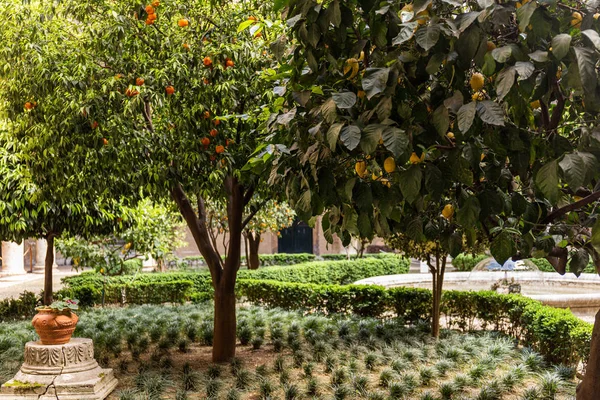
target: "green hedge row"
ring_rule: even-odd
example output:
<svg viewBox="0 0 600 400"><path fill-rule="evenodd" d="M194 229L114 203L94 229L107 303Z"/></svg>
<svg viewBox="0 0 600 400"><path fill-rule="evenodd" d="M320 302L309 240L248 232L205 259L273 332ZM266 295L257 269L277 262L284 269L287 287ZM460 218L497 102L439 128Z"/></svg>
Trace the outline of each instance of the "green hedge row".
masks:
<svg viewBox="0 0 600 400"><path fill-rule="evenodd" d="M0 322L28 319L32 318L35 314L35 308L38 304L38 299L34 292L25 291L16 299L11 298L0 300Z"/></svg>
<svg viewBox="0 0 600 400"><path fill-rule="evenodd" d="M569 311L545 306L538 301L518 295L507 295L486 291L477 292L457 291L445 291L442 300L442 312L448 318L450 325L465 330L489 327L513 336L540 352L551 362L573 365L582 359L586 360L589 354L592 329L592 325L577 318ZM375 286L349 285L345 286L279 282L273 281L240 280L237 287L239 294L246 297L250 302L270 307L328 313L353 313L363 316L382 317L394 314L410 322L430 319L432 299L431 290L415 288L396 288L388 290Z"/></svg>
<svg viewBox="0 0 600 400"><path fill-rule="evenodd" d="M248 270L239 270L237 279L262 279L286 282L294 282L345 285L372 276L407 273L409 268L409 260L391 254L390 256L355 260L310 262L291 266L271 267L252 271ZM152 273L130 276L120 276L106 277L93 272L86 272L77 276L67 277L62 280L65 287L58 293L64 296L79 299L82 306L90 306L101 303L102 297L102 289L112 287L125 287L133 285L146 284L150 291L152 286L170 282L188 281L192 282L191 293L195 299L206 298L206 294L212 295L213 291L210 276L207 271L194 272ZM105 303L113 302L111 296L105 296Z"/></svg>
<svg viewBox="0 0 600 400"><path fill-rule="evenodd" d="M457 270L462 271L470 271L480 262L489 257L488 255L482 254L476 255L461 253L456 257L452 260L452 264Z"/></svg>

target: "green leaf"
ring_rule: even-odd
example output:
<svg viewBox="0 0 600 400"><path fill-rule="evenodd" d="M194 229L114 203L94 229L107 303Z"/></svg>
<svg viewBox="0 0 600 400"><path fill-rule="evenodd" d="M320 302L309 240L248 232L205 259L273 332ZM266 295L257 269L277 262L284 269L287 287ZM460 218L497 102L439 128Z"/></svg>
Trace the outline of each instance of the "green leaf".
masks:
<svg viewBox="0 0 600 400"><path fill-rule="evenodd" d="M486 76L491 76L495 73L496 67L496 63L493 56L491 52L487 52L484 57L484 63L482 67L482 73Z"/></svg>
<svg viewBox="0 0 600 400"><path fill-rule="evenodd" d="M340 138L343 144L351 151L357 148L358 144L360 143L361 135L361 131L359 127L355 125L350 125L344 127L341 131L341 136Z"/></svg>
<svg viewBox="0 0 600 400"><path fill-rule="evenodd" d="M255 21L250 19L244 21L238 26L237 31L238 33L241 32L249 27L253 24L255 23Z"/></svg>
<svg viewBox="0 0 600 400"><path fill-rule="evenodd" d="M344 123L336 123L332 125L331 125L327 133L327 138L328 144L331 150L335 151L336 146L340 133L340 132L344 125Z"/></svg>
<svg viewBox="0 0 600 400"><path fill-rule="evenodd" d="M419 28L415 34L417 44L418 44L426 51L428 51L438 42L440 34L440 26L437 24L427 24Z"/></svg>
<svg viewBox="0 0 600 400"><path fill-rule="evenodd" d="M499 126L504 126L504 112L501 106L494 102L489 100L485 100L477 103L477 111L482 121L489 124Z"/></svg>
<svg viewBox="0 0 600 400"><path fill-rule="evenodd" d="M589 256L588 252L584 249L580 248L573 253L569 263L569 268L570 272L574 273L578 278L589 263Z"/></svg>
<svg viewBox="0 0 600 400"><path fill-rule="evenodd" d="M383 131L386 127L385 125L377 124L371 124L366 127L363 131L360 143L361 148L365 154L372 154L376 149L382 136Z"/></svg>
<svg viewBox="0 0 600 400"><path fill-rule="evenodd" d="M335 27L339 27L341 23L341 14L340 5L338 0L334 0L330 5L327 11L328 11L329 20L331 24Z"/></svg>
<svg viewBox="0 0 600 400"><path fill-rule="evenodd" d="M535 66L530 62L519 61L515 63L515 68L518 73L519 77L518 76L518 81L525 80L531 77L535 70Z"/></svg>
<svg viewBox="0 0 600 400"><path fill-rule="evenodd" d="M368 214L364 212L359 213L358 222L358 229L362 238L372 239L373 237L373 229L371 221Z"/></svg>
<svg viewBox="0 0 600 400"><path fill-rule="evenodd" d="M463 240L462 235L456 232L453 232L448 239L448 252L451 257L457 257L462 251Z"/></svg>
<svg viewBox="0 0 600 400"><path fill-rule="evenodd" d="M501 265L502 265L510 258L516 254L517 250L515 241L511 234L505 231L502 231L494 238L490 245L490 251L495 260Z"/></svg>
<svg viewBox="0 0 600 400"><path fill-rule="evenodd" d="M548 61L549 60L547 51L536 50L535 52L529 54L529 56L532 60L540 63L544 63Z"/></svg>
<svg viewBox="0 0 600 400"><path fill-rule="evenodd" d="M444 187L444 180L442 172L437 167L432 164L427 164L425 170L425 187L428 193L435 199L439 199L443 193Z"/></svg>
<svg viewBox="0 0 600 400"><path fill-rule="evenodd" d="M473 123L477 108L477 102L473 101L462 106L459 110L457 114L458 126L461 132L465 133L469 130Z"/></svg>
<svg viewBox="0 0 600 400"><path fill-rule="evenodd" d="M559 195L559 189L558 164L556 160L548 163L539 169L536 175L535 180L536 185L552 204L555 204L558 199Z"/></svg>
<svg viewBox="0 0 600 400"><path fill-rule="evenodd" d="M358 224L358 215L355 209L349 206L344 205L343 210L343 215L342 228L346 230L350 233L354 235L359 235Z"/></svg>
<svg viewBox="0 0 600 400"><path fill-rule="evenodd" d="M581 32L584 36L588 38L595 47L596 49L600 51L600 36L596 31L592 29L588 29Z"/></svg>
<svg viewBox="0 0 600 400"><path fill-rule="evenodd" d="M409 22L401 25L400 31L396 37L392 40L392 45L397 46L402 44L410 40L414 36L415 32L415 27L419 24L416 22Z"/></svg>
<svg viewBox="0 0 600 400"><path fill-rule="evenodd" d="M572 38L569 34L559 34L553 38L551 43L553 55L559 60L565 57L568 53Z"/></svg>
<svg viewBox="0 0 600 400"><path fill-rule="evenodd" d="M310 190L306 190L300 197L296 205L296 209L302 213L310 213L311 211L311 192Z"/></svg>
<svg viewBox="0 0 600 400"><path fill-rule="evenodd" d="M481 209L479 201L476 197L472 196L467 199L461 207L457 210L456 219L458 223L465 227L472 227L476 226L479 216Z"/></svg>
<svg viewBox="0 0 600 400"><path fill-rule="evenodd" d="M352 92L337 92L332 94L332 97L337 107L341 109L347 109L351 108L356 104L357 98L356 94Z"/></svg>
<svg viewBox="0 0 600 400"><path fill-rule="evenodd" d="M330 123L330 124L334 123L337 118L337 113L335 101L334 102L333 98L330 98L327 100L321 105L320 110L322 115L326 122Z"/></svg>
<svg viewBox="0 0 600 400"><path fill-rule="evenodd" d="M491 53L494 60L500 63L504 63L511 59L512 53L512 48L509 46L504 46L497 48L493 49Z"/></svg>
<svg viewBox="0 0 600 400"><path fill-rule="evenodd" d="M583 158L576 152L572 152L564 155L562 159L559 163L560 168L567 183L574 192L576 190L583 185L584 180L586 176L586 172L587 168Z"/></svg>
<svg viewBox="0 0 600 400"><path fill-rule="evenodd" d="M407 236L417 242L423 241L423 223L420 217L415 217L409 221L406 228L406 232Z"/></svg>
<svg viewBox="0 0 600 400"><path fill-rule="evenodd" d="M416 14L426 9L432 2L432 0L415 0L413 3L413 12Z"/></svg>
<svg viewBox="0 0 600 400"><path fill-rule="evenodd" d="M449 119L449 115L448 110L446 106L442 104L435 110L433 114L433 118L432 122L439 134L443 137L448 131L450 122Z"/></svg>
<svg viewBox="0 0 600 400"><path fill-rule="evenodd" d="M531 18L533 14L537 8L537 2L531 1L516 10L518 25L519 23L519 28L521 32L525 32L527 28L530 23Z"/></svg>
<svg viewBox="0 0 600 400"><path fill-rule="evenodd" d="M409 203L413 203L419 196L421 188L422 172L418 165L413 165L405 171L400 173L400 187L402 194L406 199Z"/></svg>
<svg viewBox="0 0 600 400"><path fill-rule="evenodd" d="M362 80L362 87L366 94L368 99L370 99L377 94L381 93L386 89L389 73L390 72L389 68L368 68L365 72L365 74Z"/></svg>
<svg viewBox="0 0 600 400"><path fill-rule="evenodd" d="M409 146L410 142L409 136L401 129L391 126L386 127L383 133L383 140L385 148L393 154L395 158L401 157L407 150Z"/></svg>
<svg viewBox="0 0 600 400"><path fill-rule="evenodd" d="M496 82L496 92L499 100L501 100L507 95L514 84L516 75L516 70L514 66L509 66L500 71L497 77Z"/></svg>
<svg viewBox="0 0 600 400"><path fill-rule="evenodd" d="M594 96L597 84L597 78L595 69L596 59L594 55L594 51L586 48L578 47L574 47L575 55L584 92L587 95Z"/></svg>

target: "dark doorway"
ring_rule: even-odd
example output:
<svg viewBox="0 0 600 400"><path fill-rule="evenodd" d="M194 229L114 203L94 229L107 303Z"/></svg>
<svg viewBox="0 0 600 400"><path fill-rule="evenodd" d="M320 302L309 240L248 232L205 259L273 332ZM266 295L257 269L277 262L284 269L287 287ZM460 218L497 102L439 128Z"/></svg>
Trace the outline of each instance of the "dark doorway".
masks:
<svg viewBox="0 0 600 400"><path fill-rule="evenodd" d="M283 229L278 240L278 253L313 253L313 234L312 229L306 223L296 220L291 227Z"/></svg>

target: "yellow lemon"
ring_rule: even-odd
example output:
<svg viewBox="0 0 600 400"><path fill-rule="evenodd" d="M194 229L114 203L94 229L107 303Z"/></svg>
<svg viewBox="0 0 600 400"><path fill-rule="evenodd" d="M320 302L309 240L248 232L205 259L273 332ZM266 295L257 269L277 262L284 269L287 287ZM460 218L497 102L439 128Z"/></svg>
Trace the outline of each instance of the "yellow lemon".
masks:
<svg viewBox="0 0 600 400"><path fill-rule="evenodd" d="M471 77L470 81L470 85L473 91L477 92L481 90L484 86L485 82L485 80L484 76L480 73L474 73Z"/></svg>
<svg viewBox="0 0 600 400"><path fill-rule="evenodd" d="M536 100L532 102L531 101L530 106L535 109L542 107L541 106L540 101L538 100Z"/></svg>
<svg viewBox="0 0 600 400"><path fill-rule="evenodd" d="M486 157L486 156L483 152L480 157L480 161L483 161Z"/></svg>
<svg viewBox="0 0 600 400"><path fill-rule="evenodd" d="M366 171L366 162L364 161L358 161L355 165L355 170L359 177L363 177Z"/></svg>
<svg viewBox="0 0 600 400"><path fill-rule="evenodd" d="M380 182L384 185L388 187L389 189L391 186L391 182L386 178L381 178Z"/></svg>
<svg viewBox="0 0 600 400"><path fill-rule="evenodd" d="M418 164L420 163L424 160L425 154L423 153L420 158L415 152L413 152L409 160L411 164Z"/></svg>
<svg viewBox="0 0 600 400"><path fill-rule="evenodd" d="M442 212L443 217L449 220L453 217L454 211L454 209L452 205L451 204L447 204L444 208Z"/></svg>
<svg viewBox="0 0 600 400"><path fill-rule="evenodd" d="M349 77L347 78L349 79L353 79L358 74L359 70L359 64L358 60L354 58L351 58L346 61L344 68L344 75L346 75L350 72L351 72Z"/></svg>
<svg viewBox="0 0 600 400"><path fill-rule="evenodd" d="M104 274L104 268L101 268L100 271L101 274Z"/></svg>
<svg viewBox="0 0 600 400"><path fill-rule="evenodd" d="M454 133L452 132L448 132L446 136L450 139L453 140L455 137Z"/></svg>
<svg viewBox="0 0 600 400"><path fill-rule="evenodd" d="M582 16L579 12L573 12L572 15L571 26L573 26L575 28L579 29L581 28Z"/></svg>
<svg viewBox="0 0 600 400"><path fill-rule="evenodd" d="M600 18L600 13L595 13L593 16L594 19L597 20Z"/></svg>
<svg viewBox="0 0 600 400"><path fill-rule="evenodd" d="M396 169L396 165L395 161L393 157L389 157L385 159L384 164L384 169L387 173L391 173L395 171Z"/></svg>
<svg viewBox="0 0 600 400"><path fill-rule="evenodd" d="M475 101L481 101L485 100L485 92L483 91L477 91L479 92L475 92L472 96L472 100Z"/></svg>

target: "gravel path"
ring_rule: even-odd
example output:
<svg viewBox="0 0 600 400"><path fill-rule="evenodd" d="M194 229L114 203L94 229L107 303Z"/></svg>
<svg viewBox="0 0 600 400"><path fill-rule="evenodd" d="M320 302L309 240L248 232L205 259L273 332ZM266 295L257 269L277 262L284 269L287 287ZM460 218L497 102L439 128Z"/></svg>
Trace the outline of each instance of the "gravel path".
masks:
<svg viewBox="0 0 600 400"><path fill-rule="evenodd" d="M28 273L23 275L5 276L0 276L0 299L13 298L17 298L23 291L30 291L38 294L43 290L44 282L44 274L38 274ZM71 270L71 266L60 266L53 275L53 288L55 291L62 288L61 279L66 276L75 275L79 272Z"/></svg>

